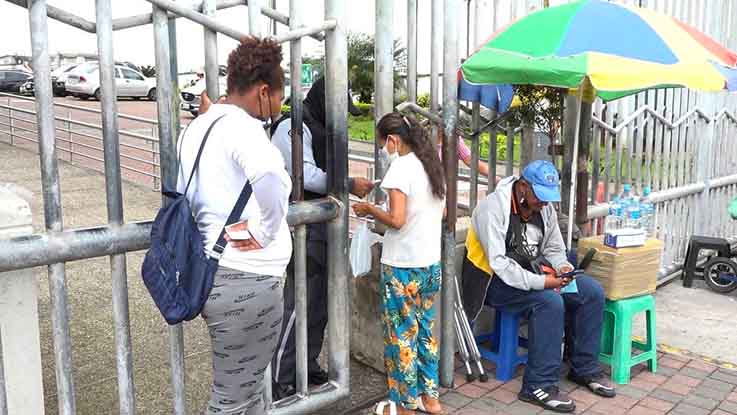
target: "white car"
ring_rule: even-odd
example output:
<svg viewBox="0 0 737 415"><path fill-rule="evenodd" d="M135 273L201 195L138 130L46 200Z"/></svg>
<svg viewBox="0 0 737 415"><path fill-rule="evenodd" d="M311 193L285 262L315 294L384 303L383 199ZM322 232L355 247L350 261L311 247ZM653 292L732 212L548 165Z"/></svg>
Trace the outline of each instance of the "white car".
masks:
<svg viewBox="0 0 737 415"><path fill-rule="evenodd" d="M82 64L78 63L67 65L58 68L52 72L52 80L54 80L54 91L55 95L60 96L66 96L66 90L65 86L68 75L76 68Z"/></svg>
<svg viewBox="0 0 737 415"><path fill-rule="evenodd" d="M152 101L156 100L156 82L155 78L146 78L139 72L125 65L115 65L115 77L118 97L129 97L138 98L145 97ZM100 98L100 84L98 67L98 63L86 63L80 65L68 74L65 84L66 93L84 99L94 97L99 100Z"/></svg>
<svg viewBox="0 0 737 415"><path fill-rule="evenodd" d="M202 92L206 90L206 82L204 78L198 80L192 85L182 90L181 95L182 101L180 106L181 110L190 112L194 117L198 116L200 103L200 97ZM224 94L227 89L227 84L226 77L219 77L219 89L221 94Z"/></svg>

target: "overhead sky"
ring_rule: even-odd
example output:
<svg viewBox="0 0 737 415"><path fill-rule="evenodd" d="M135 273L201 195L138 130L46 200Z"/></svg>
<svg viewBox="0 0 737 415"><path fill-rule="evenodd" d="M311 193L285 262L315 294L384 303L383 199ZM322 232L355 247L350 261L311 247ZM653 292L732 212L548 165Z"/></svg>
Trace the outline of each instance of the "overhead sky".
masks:
<svg viewBox="0 0 737 415"><path fill-rule="evenodd" d="M0 55L16 53L30 55L30 42L28 14L25 9L0 0L0 24L2 35L0 46ZM130 61L139 65L154 65L153 35L151 25L114 32L114 53L117 60ZM203 41L203 30L200 26L185 19L178 19L177 27L179 62L180 71L192 70L203 66L204 60ZM480 23L476 36L480 41L493 32L493 4L497 2L498 24L506 23L512 14L511 7L517 7L517 15L522 15L525 7L539 7L543 0L472 0L470 9L474 10L478 1ZM49 19L49 48L51 52L96 52L96 39L93 35ZM420 73L429 73L430 59L430 31L443 29L431 27L430 0L418 0L418 67ZM373 34L375 30L374 0L344 0L349 3L347 27L352 31ZM50 0L49 4L66 10L92 21L95 20L95 0ZM113 18L146 13L151 13L151 4L143 0L113 0ZM236 7L218 11L216 17L226 24L248 31L247 7ZM394 37L406 41L406 2L397 0L394 4L394 23L390 29L394 31ZM324 17L324 2L320 0L300 0L305 2L303 21L307 26L319 23ZM461 55L465 55L466 23L466 0L459 0L459 39L461 43ZM220 63L224 64L231 49L235 46L235 41L219 34L218 53ZM311 38L303 42L303 53L308 55L321 54L321 44ZM277 9L288 15L289 0L277 0ZM261 24L266 29L269 20L263 17ZM193 0L177 0L181 3L192 4ZM285 31L286 27L279 25L278 31ZM550 2L555 5L563 0Z"/></svg>

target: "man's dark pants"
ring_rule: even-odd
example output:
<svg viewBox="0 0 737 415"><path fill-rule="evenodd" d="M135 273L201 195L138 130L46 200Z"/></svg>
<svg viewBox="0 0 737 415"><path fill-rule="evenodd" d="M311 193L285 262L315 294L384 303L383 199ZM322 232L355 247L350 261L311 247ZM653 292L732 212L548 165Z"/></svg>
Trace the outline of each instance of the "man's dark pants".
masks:
<svg viewBox="0 0 737 415"><path fill-rule="evenodd" d="M571 353L571 370L575 375L585 377L598 375L602 372L598 360L605 299L601 285L591 277L584 275L577 277L578 293L560 294L552 290L526 291L514 288L506 284L497 276L493 277L487 292L486 304L495 307L500 307L504 310L519 313L528 318L528 332L529 338L528 361L523 379L523 390L530 392L538 388L545 388L557 384L560 376L561 356L561 346L567 314L571 323L570 331L572 348Z"/></svg>
<svg viewBox="0 0 737 415"><path fill-rule="evenodd" d="M327 298L327 257L326 224L313 224L307 226L307 260L306 265L307 299L308 351L308 372L313 373L321 370L317 360L320 353L324 338L324 332L328 321ZM296 382L296 351L295 338L296 320L295 303L294 264L292 259L287 270L287 278L284 289L284 317L280 339L272 363L273 382L285 386L294 386Z"/></svg>

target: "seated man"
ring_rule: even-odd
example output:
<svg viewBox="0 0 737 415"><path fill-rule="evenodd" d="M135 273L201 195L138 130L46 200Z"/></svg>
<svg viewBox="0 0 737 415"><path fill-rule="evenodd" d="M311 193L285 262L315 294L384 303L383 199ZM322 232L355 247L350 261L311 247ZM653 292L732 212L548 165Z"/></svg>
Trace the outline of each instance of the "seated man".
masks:
<svg viewBox="0 0 737 415"><path fill-rule="evenodd" d="M596 394L605 397L615 397L615 390L602 371L598 361L604 302L604 292L598 282L584 274L576 278L576 289L564 289L572 280L558 276L573 270L573 266L566 260L566 250L559 227L555 210L549 202L560 202L559 176L554 165L547 161L538 160L529 164L524 170L521 178L509 177L502 180L495 191L479 204L474 211L467 241L468 255L464 263L463 300L470 320L476 319L483 303L509 311L521 313L529 320L529 339L528 360L519 399L556 412L572 412L576 409L573 401L557 388L561 364L561 345L567 313L571 324L572 344L569 379ZM546 274L536 265L543 260L551 265L553 270Z"/></svg>

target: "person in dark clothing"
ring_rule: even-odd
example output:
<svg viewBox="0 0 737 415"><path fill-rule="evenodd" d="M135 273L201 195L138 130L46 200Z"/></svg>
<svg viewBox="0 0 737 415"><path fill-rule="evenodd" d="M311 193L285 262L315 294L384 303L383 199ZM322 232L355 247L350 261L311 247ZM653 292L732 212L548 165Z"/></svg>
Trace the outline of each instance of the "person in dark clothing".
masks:
<svg viewBox="0 0 737 415"><path fill-rule="evenodd" d="M307 264L306 262L308 329L308 380L310 384L322 384L328 381L327 373L319 366L317 359L321 351L328 317L327 308L327 232L325 224L312 224L307 226ZM303 154L304 194L306 200L324 198L327 192L327 149L329 145L326 130L325 79L321 77L312 86L303 102ZM273 396L276 401L295 393L296 369L294 274L293 263L287 269L288 274L284 294L284 318L280 340L272 362ZM287 114L272 126L272 143L282 152L286 169L291 173L292 169L291 158L292 144L291 117ZM364 177L349 178L350 192L360 197L366 196L373 189L373 183ZM348 110L351 114L357 115L361 112L355 107L349 95Z"/></svg>

